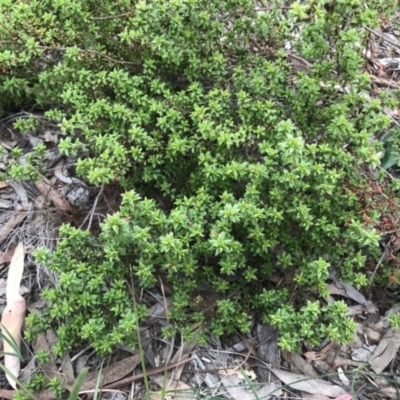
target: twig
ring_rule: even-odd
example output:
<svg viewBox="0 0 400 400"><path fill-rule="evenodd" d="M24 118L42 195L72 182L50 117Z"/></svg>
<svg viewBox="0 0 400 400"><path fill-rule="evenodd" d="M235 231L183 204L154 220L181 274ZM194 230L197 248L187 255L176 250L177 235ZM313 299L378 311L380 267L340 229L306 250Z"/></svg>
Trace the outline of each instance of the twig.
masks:
<svg viewBox="0 0 400 400"><path fill-rule="evenodd" d="M105 185L106 184L102 183L100 190L94 202L92 209L90 213L90 217L88 225L87 230L90 230L91 227L94 214L95 211L100 197L102 194L104 190Z"/></svg>
<svg viewBox="0 0 400 400"><path fill-rule="evenodd" d="M386 173L391 180L396 180L396 178L391 175L387 170L382 167L383 166L378 165L378 167ZM385 234L396 232L399 230L395 230L393 231L385 232Z"/></svg>
<svg viewBox="0 0 400 400"><path fill-rule="evenodd" d="M311 68L313 65L303 58L293 53L289 53L288 51L287 55L292 58L302 63Z"/></svg>
<svg viewBox="0 0 400 400"><path fill-rule="evenodd" d="M149 376L156 375L165 371L166 370L172 369L187 363L193 360L193 358L191 357L184 360L182 360L176 363L168 365L164 365L156 368L151 369L146 372L146 375ZM106 385L104 389L112 389L120 387L142 379L144 378L144 374L137 374L120 380Z"/></svg>
<svg viewBox="0 0 400 400"><path fill-rule="evenodd" d="M385 85L390 88L397 89L399 88L399 84L397 83L393 83L387 80L382 78L378 78L373 75L370 75L371 79L375 82L373 83L378 83L384 85Z"/></svg>
<svg viewBox="0 0 400 400"><path fill-rule="evenodd" d="M388 113L384 112L385 114L386 115L390 117L391 117L393 123L399 128L400 128L400 124L394 117L389 115Z"/></svg>
<svg viewBox="0 0 400 400"><path fill-rule="evenodd" d="M74 356L70 359L71 363L72 363L76 360L87 351L92 347L90 346L85 347L82 351L81 351Z"/></svg>
<svg viewBox="0 0 400 400"><path fill-rule="evenodd" d="M389 242L385 247L385 249L382 254L372 274L371 273L370 281L371 283L374 279L376 274L379 267L383 261L384 261L388 254L389 250Z"/></svg>
<svg viewBox="0 0 400 400"><path fill-rule="evenodd" d="M97 55L106 59L116 64L127 65L131 65L138 66L139 64L140 63L113 59L113 58L106 55L96 50L90 49L83 49L77 48L78 51L84 53L91 53ZM46 50L67 51L67 48L61 47L40 46L38 46L39 49Z"/></svg>
<svg viewBox="0 0 400 400"><path fill-rule="evenodd" d="M130 15L135 13L136 11L137 10L133 10L122 14L106 16L102 17L93 17L90 19L95 20L107 20L119 18L126 17Z"/></svg>
<svg viewBox="0 0 400 400"><path fill-rule="evenodd" d="M388 43L393 45L394 46L398 48L400 48L400 44L386 37L382 34L379 32L377 32L367 27L366 26L366 30L378 37L382 39Z"/></svg>

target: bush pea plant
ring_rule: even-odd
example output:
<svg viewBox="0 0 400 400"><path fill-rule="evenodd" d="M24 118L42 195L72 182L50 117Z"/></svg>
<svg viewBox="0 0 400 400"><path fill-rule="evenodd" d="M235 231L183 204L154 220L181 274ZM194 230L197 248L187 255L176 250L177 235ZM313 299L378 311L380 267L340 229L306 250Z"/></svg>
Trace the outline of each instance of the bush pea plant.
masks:
<svg viewBox="0 0 400 400"><path fill-rule="evenodd" d="M117 342L135 343L132 327L147 314L144 305L132 308L128 282L132 279L137 287L152 288L160 276L174 286L172 319L178 328L199 320L217 335L238 329L248 331L254 311L281 330L280 346L295 351L303 340L314 345L326 337L344 342L351 339L354 323L345 317L346 305L339 301L325 306L326 284L330 271L358 287L366 285L365 261L379 257L379 233L374 227L381 210L370 211L366 222L356 189L382 178L374 169L380 164L379 153L383 146L372 138L390 126L390 120L381 110L394 102L386 96L369 99L366 95L370 87L369 76L362 73L363 53L367 32L364 28L377 26L379 17L392 10L396 1L322 0L256 2L248 0L156 0L148 1L32 0L28 2L0 1L0 67L0 108L9 111L31 103L45 111L45 117L59 123L63 136L58 148L63 154L77 156L76 173L94 185L119 182L125 190L120 211L105 218L99 238L70 226L61 227L61 241L54 254L40 249L35 257L59 275L58 287L46 289L43 294L49 305L42 317L29 316L30 336L50 326L57 328L59 354L85 341L93 345L99 352L108 353ZM205 285L221 299L205 313L191 311L197 289ZM296 68L291 55L295 50L306 68ZM284 279L278 289L274 281L276 277Z"/></svg>

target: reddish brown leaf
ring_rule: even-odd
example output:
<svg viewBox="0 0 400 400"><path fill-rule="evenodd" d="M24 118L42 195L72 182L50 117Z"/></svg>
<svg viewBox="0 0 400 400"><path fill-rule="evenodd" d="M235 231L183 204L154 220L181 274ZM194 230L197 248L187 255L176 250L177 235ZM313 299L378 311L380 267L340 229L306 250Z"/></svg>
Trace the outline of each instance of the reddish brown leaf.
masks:
<svg viewBox="0 0 400 400"><path fill-rule="evenodd" d="M8 247L6 251L0 253L0 264L9 262L11 261L15 251L16 247L17 246L13 243L11 243Z"/></svg>
<svg viewBox="0 0 400 400"><path fill-rule="evenodd" d="M66 199L54 188L51 185L49 181L45 178L43 178L43 180L39 182L34 183L38 189L42 194L44 196L50 199L56 207L63 211L72 211L72 209L70 205Z"/></svg>

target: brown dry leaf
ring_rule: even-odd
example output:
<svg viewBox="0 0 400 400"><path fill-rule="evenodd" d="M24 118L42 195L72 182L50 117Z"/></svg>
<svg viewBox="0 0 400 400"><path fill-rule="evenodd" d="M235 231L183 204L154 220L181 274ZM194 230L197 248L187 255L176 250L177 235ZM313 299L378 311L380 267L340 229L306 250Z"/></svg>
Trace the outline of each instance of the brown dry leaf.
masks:
<svg viewBox="0 0 400 400"><path fill-rule="evenodd" d="M15 251L16 247L17 246L13 243L11 243L5 252L0 252L0 264L9 262L11 261ZM30 246L29 246L25 248L25 254L31 254L35 250L34 247Z"/></svg>
<svg viewBox="0 0 400 400"><path fill-rule="evenodd" d="M41 194L37 196L36 196L34 204L35 209L38 210L42 210L45 206L46 205L50 204L50 200L49 202L47 198Z"/></svg>
<svg viewBox="0 0 400 400"><path fill-rule="evenodd" d="M45 389L35 394L37 399L44 400L55 400L56 398L54 392L48 389Z"/></svg>
<svg viewBox="0 0 400 400"><path fill-rule="evenodd" d="M15 251L16 247L17 246L13 243L11 243L8 247L5 252L1 252L0 255L0 264L9 262L11 261Z"/></svg>
<svg viewBox="0 0 400 400"><path fill-rule="evenodd" d="M140 362L140 355L135 355L122 360L117 362L107 367L103 368L102 373L101 385L104 386L113 382L117 381L121 379L133 371ZM85 381L82 386L80 390L82 391L89 390L95 388L97 382L99 371L97 371L88 374Z"/></svg>
<svg viewBox="0 0 400 400"><path fill-rule="evenodd" d="M372 303L368 305L360 305L360 304L352 306L348 306L349 311L346 314L346 316L350 316L362 314L375 314L379 312L378 307Z"/></svg>
<svg viewBox="0 0 400 400"><path fill-rule="evenodd" d="M242 342L240 343L243 343L248 351L255 357L257 357L257 347L253 344L254 341L247 338L242 335L239 335Z"/></svg>
<svg viewBox="0 0 400 400"><path fill-rule="evenodd" d="M362 337L366 337L368 341L370 344L374 343L378 343L381 341L382 337L382 333L374 329L372 329L361 324L357 324L357 334L361 336Z"/></svg>
<svg viewBox="0 0 400 400"><path fill-rule="evenodd" d="M66 354L63 358L61 362L61 369L65 377L65 381L69 383L74 382L75 380L74 372L70 356L68 355L70 354Z"/></svg>
<svg viewBox="0 0 400 400"><path fill-rule="evenodd" d="M16 211L11 217L3 226L0 231L0 244L12 233L14 229L28 214L28 210L24 209L19 209L21 210Z"/></svg>
<svg viewBox="0 0 400 400"><path fill-rule="evenodd" d="M45 139L43 140L46 142L51 142L55 144L59 143L58 142L58 133L54 133L48 130L38 137Z"/></svg>
<svg viewBox="0 0 400 400"><path fill-rule="evenodd" d="M378 346L375 350L372 356L369 361L369 365L370 364L375 373L380 374L389 364L396 355L400 345L400 328L391 327L386 333L383 337Z"/></svg>
<svg viewBox="0 0 400 400"><path fill-rule="evenodd" d="M0 189L3 188L8 187L9 186L7 182L0 182Z"/></svg>
<svg viewBox="0 0 400 400"><path fill-rule="evenodd" d="M14 390L8 390L0 389L0 398L3 399L14 399L15 395L16 395L16 391Z"/></svg>
<svg viewBox="0 0 400 400"><path fill-rule="evenodd" d="M52 187L50 182L44 177L43 177L42 181L38 182L35 183L35 185L40 192L41 192L43 196L48 197L53 203L56 207L63 211L71 211L72 213L72 208L68 202L57 190Z"/></svg>
<svg viewBox="0 0 400 400"><path fill-rule="evenodd" d="M327 284L327 288L331 295L332 294L340 295L351 299L362 305L369 305L372 303L366 300L366 298L357 290L352 286L340 280L330 277L335 281L331 284Z"/></svg>
<svg viewBox="0 0 400 400"><path fill-rule="evenodd" d="M183 343L176 353L175 354L170 361L171 364L174 364L180 361L188 356L196 345L200 334L202 329L198 328L194 331L192 339L189 343ZM179 381L181 375L184 367L184 365L181 365L173 370L171 374L173 380Z"/></svg>
<svg viewBox="0 0 400 400"><path fill-rule="evenodd" d="M201 330L199 327L193 334L192 340L188 343L183 343L181 347L177 351L170 361L170 364L174 364L178 362L184 358L186 356L190 354L197 343Z"/></svg>
<svg viewBox="0 0 400 400"><path fill-rule="evenodd" d="M303 353L303 356L310 360L314 361L321 360L325 359L326 355L326 354L318 352L312 351L307 352Z"/></svg>
<svg viewBox="0 0 400 400"><path fill-rule="evenodd" d="M14 139L2 138L2 140L0 140L0 145L6 149L8 150L12 150L12 149L16 144L20 141L15 138Z"/></svg>
<svg viewBox="0 0 400 400"><path fill-rule="evenodd" d="M328 352L331 350L335 343L333 342L331 342L320 351L319 352L311 351L302 354L307 358L307 359L315 361L324 360L326 357Z"/></svg>
<svg viewBox="0 0 400 400"><path fill-rule="evenodd" d="M307 376L318 376L318 374L311 364L311 362L302 358L299 354L289 352L285 350L282 351L282 356L291 366L291 370L294 372L301 373Z"/></svg>
<svg viewBox="0 0 400 400"><path fill-rule="evenodd" d="M20 382L25 383L29 381L29 379L31 379L33 375L37 373L37 367L35 358L31 358L27 365L22 369L21 370L18 379Z"/></svg>
<svg viewBox="0 0 400 400"><path fill-rule="evenodd" d="M29 201L28 193L23 185L15 181L9 181L9 184L14 191L22 205L22 209L28 210L30 206Z"/></svg>
<svg viewBox="0 0 400 400"><path fill-rule="evenodd" d="M44 374L46 378L47 382L56 377L60 380L61 384L65 382L64 374L60 373L56 364L52 356L52 348L53 342L48 339L47 335L39 335L35 342L33 343L33 347L35 354L39 351L43 350L47 351L50 355L50 359L47 363L41 364L41 369Z"/></svg>
<svg viewBox="0 0 400 400"><path fill-rule="evenodd" d="M301 374L297 374L290 372L282 370L271 368L271 371L286 385L294 389L313 394L321 394L325 396L332 397L336 397L343 394L346 394L346 391L339 386L335 385L323 380L312 377L311 378Z"/></svg>
<svg viewBox="0 0 400 400"><path fill-rule="evenodd" d="M330 349L332 350L329 350L326 356L325 361L336 369L336 368L346 366L358 366L361 364L360 363L349 358L350 356L346 353L339 351L335 349Z"/></svg>
<svg viewBox="0 0 400 400"><path fill-rule="evenodd" d="M164 304L156 303L148 310L148 316L145 323L145 326L149 326L152 325L157 322L161 319L165 320L167 317L168 313L168 309L166 310ZM169 309L172 307L172 301L168 299L167 299L165 303Z"/></svg>

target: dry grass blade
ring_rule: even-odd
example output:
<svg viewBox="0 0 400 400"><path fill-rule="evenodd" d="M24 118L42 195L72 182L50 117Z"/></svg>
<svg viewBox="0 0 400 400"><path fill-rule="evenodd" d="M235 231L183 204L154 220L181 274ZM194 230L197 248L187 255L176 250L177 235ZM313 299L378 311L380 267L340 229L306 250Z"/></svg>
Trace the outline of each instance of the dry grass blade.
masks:
<svg viewBox="0 0 400 400"><path fill-rule="evenodd" d="M28 211L24 209L19 209L21 210L16 211L7 222L3 226L0 231L0 244L11 234L16 226L28 215L29 211Z"/></svg>

